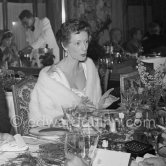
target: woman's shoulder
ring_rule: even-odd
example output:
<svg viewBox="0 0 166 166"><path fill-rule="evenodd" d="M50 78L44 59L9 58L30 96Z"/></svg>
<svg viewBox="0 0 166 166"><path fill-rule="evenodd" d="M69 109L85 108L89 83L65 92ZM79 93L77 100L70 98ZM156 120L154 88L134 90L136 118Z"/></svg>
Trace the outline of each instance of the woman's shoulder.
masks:
<svg viewBox="0 0 166 166"><path fill-rule="evenodd" d="M93 60L90 58L88 56L85 62L85 63L94 64Z"/></svg>
<svg viewBox="0 0 166 166"><path fill-rule="evenodd" d="M57 65L54 65L45 67L40 71L39 76L40 78L47 77L56 79L57 78L58 80L61 75L61 72Z"/></svg>

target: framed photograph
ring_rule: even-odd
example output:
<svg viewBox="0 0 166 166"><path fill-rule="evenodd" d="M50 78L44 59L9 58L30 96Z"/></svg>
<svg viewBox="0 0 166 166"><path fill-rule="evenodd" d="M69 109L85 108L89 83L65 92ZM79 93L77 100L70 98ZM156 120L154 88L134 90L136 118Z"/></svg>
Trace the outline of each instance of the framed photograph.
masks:
<svg viewBox="0 0 166 166"><path fill-rule="evenodd" d="M120 77L120 88L121 92L123 92L130 89L134 89L137 90L140 86L141 88L141 82L140 77L138 71L136 71L129 73L125 74L121 74Z"/></svg>
<svg viewBox="0 0 166 166"><path fill-rule="evenodd" d="M130 73L125 74L121 74L120 77L120 89L121 103L124 103L124 99L125 101L124 97L126 97L127 93L129 93L130 90L130 93L132 89L132 92L137 93L139 89L139 87L142 87L142 85L138 71L135 71Z"/></svg>

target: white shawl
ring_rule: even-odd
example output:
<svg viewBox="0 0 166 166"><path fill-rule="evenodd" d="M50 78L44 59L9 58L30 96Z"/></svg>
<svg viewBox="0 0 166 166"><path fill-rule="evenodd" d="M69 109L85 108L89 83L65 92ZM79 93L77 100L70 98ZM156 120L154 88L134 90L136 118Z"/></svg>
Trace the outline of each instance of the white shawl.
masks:
<svg viewBox="0 0 166 166"><path fill-rule="evenodd" d="M48 71L50 67L45 67L45 68L41 70L38 80L31 95L31 98L29 108L29 117L31 124L33 124L39 126L44 125L43 122L49 123L49 124L53 122L53 119L62 117L63 116L63 112L62 107L66 107L65 108L74 106L78 105L81 101L81 97L80 97L75 93L72 91L70 87L65 86L65 76L60 76L58 72L56 73L58 79L51 78L49 74L48 76L47 70ZM86 75L87 77L85 90L85 94L93 103L96 107L98 107L98 103L100 99L101 95L101 92L100 81L97 69L91 59L87 58L88 59L84 62L86 66Z"/></svg>

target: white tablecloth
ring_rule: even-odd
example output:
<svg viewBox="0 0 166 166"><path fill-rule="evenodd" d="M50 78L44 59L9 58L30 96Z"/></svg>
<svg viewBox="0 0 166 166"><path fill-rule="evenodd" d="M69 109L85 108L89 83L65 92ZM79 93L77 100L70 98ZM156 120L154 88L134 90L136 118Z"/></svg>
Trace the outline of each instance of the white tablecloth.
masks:
<svg viewBox="0 0 166 166"><path fill-rule="evenodd" d="M140 60L147 63L153 63L154 65L154 69L157 69L159 66L160 65L165 63L166 61L166 57L155 57L151 58L147 58Z"/></svg>

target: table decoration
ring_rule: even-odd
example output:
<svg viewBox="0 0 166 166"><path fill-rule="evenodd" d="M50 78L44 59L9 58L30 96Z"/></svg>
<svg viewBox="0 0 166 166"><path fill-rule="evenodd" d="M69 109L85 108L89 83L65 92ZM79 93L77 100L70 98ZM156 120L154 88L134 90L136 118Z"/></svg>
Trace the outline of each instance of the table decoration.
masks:
<svg viewBox="0 0 166 166"><path fill-rule="evenodd" d="M51 127L51 128L48 126L41 126L43 127L39 127L31 128L29 131L29 132L32 136L37 137L40 139L44 139L53 140L62 139L68 131L66 128L59 127L55 128Z"/></svg>
<svg viewBox="0 0 166 166"><path fill-rule="evenodd" d="M77 132L71 133L66 134L65 143L65 155L67 159L70 155L70 154L77 155L77 156L82 158L91 165L92 159L94 157L95 151L97 147L98 143L99 135L92 135L88 134L86 135L80 131L81 132Z"/></svg>
<svg viewBox="0 0 166 166"><path fill-rule="evenodd" d="M164 74L165 76L163 69L163 65L159 65L155 70L147 71L146 66L145 68L144 63L139 60L138 61L138 70L140 77L141 81L143 84L143 93L142 91L143 96L145 99L145 103L149 105L152 109L153 110L155 110L156 109L160 99L163 92L163 84Z"/></svg>
<svg viewBox="0 0 166 166"><path fill-rule="evenodd" d="M36 165L41 166L51 166L53 165L60 166L64 164L65 157L64 152L64 140L60 140L62 141L54 141L54 143L47 143L39 145L39 148L35 151L33 152L29 151L22 153L17 154L17 155L15 158L9 159L10 160L3 165L5 166L14 166L19 165L23 166L27 165L36 166Z"/></svg>
<svg viewBox="0 0 166 166"><path fill-rule="evenodd" d="M5 91L11 91L11 86L17 83L26 76L25 75L23 72L19 71L15 72L14 70L2 69L0 71L0 79L2 83L2 86Z"/></svg>

